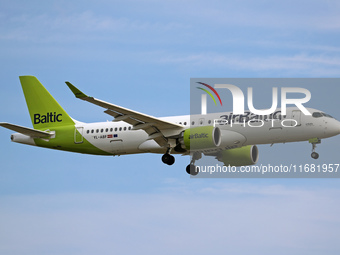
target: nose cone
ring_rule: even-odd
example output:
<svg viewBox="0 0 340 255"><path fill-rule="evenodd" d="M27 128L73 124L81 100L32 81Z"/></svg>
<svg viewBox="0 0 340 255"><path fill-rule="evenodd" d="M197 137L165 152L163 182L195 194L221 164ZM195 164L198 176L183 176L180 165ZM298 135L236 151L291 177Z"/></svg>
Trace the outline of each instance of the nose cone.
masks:
<svg viewBox="0 0 340 255"><path fill-rule="evenodd" d="M326 129L326 133L331 136L334 136L340 134L340 122L336 120L334 120L329 122Z"/></svg>

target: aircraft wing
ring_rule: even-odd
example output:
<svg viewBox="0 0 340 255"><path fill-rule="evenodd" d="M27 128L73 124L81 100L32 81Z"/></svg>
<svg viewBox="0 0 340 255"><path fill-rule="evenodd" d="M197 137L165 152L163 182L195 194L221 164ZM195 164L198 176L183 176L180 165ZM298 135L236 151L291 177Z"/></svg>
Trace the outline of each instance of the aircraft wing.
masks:
<svg viewBox="0 0 340 255"><path fill-rule="evenodd" d="M113 104L88 96L82 92L69 82L66 82L67 85L71 90L77 98L84 100L99 106L108 109L104 111L104 112L114 117L114 121L123 121L132 125L134 130L142 129L149 135L149 139L154 139L160 146L164 146L168 145L166 137L178 134L185 128L181 125L170 122L165 121L158 118L135 111Z"/></svg>
<svg viewBox="0 0 340 255"><path fill-rule="evenodd" d="M11 130L34 138L45 138L51 136L52 134L42 131L33 129L8 123L0 123L0 126L4 127Z"/></svg>

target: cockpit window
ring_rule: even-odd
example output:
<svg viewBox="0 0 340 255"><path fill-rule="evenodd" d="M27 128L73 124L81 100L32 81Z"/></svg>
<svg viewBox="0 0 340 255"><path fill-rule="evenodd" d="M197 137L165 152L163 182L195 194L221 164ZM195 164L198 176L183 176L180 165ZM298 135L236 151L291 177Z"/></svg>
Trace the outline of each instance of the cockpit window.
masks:
<svg viewBox="0 0 340 255"><path fill-rule="evenodd" d="M330 115L325 113L319 112L315 112L311 115L316 118L323 117L324 117L335 118Z"/></svg>
<svg viewBox="0 0 340 255"><path fill-rule="evenodd" d="M321 113L326 117L333 118L335 118L330 115L325 113L324 113Z"/></svg>
<svg viewBox="0 0 340 255"><path fill-rule="evenodd" d="M322 113L320 112L315 112L311 115L316 118L323 117Z"/></svg>

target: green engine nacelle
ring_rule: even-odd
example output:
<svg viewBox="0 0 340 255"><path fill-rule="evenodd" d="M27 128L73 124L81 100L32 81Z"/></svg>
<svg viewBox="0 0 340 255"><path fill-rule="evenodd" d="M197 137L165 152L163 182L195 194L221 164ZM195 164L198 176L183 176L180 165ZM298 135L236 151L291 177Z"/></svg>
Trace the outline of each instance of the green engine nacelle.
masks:
<svg viewBox="0 0 340 255"><path fill-rule="evenodd" d="M225 166L240 166L251 165L255 164L258 160L259 155L257 146L255 145L249 145L243 147L227 150L222 151L218 153L217 159L222 162L223 162Z"/></svg>
<svg viewBox="0 0 340 255"><path fill-rule="evenodd" d="M201 127L190 128L184 131L182 144L184 144L185 149L193 151L198 150L202 150L215 148L221 145L221 132L219 128L218 127L208 126L199 126Z"/></svg>

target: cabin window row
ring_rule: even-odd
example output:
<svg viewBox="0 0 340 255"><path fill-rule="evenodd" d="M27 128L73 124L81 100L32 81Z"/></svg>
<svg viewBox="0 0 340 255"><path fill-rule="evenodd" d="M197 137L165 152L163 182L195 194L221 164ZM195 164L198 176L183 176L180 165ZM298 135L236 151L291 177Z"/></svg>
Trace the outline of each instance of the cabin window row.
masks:
<svg viewBox="0 0 340 255"><path fill-rule="evenodd" d="M129 127L120 127L112 128L108 129L110 128L102 129L95 129L87 130L86 133L88 134L93 133L91 134L96 133L113 132L113 131L117 132L118 131L122 131L131 130L131 126Z"/></svg>
<svg viewBox="0 0 340 255"><path fill-rule="evenodd" d="M204 124L203 120L200 120L200 125ZM210 120L208 120L208 124L211 124L213 122ZM195 125L195 121L193 121L192 120L191 125ZM183 125L187 125L187 122L184 122ZM178 123L182 125L182 122L180 122Z"/></svg>

